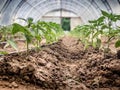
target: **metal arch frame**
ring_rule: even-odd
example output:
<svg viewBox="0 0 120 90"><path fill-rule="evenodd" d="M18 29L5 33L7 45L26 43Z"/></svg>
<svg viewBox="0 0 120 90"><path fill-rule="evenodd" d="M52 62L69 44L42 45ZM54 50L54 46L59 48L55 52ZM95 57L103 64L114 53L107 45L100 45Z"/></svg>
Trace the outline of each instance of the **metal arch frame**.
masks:
<svg viewBox="0 0 120 90"><path fill-rule="evenodd" d="M95 2L96 6L98 6L99 7L96 3ZM100 7L99 9L100 12Z"/></svg>
<svg viewBox="0 0 120 90"><path fill-rule="evenodd" d="M96 10L94 5L91 5L91 4L90 0L86 1L85 3L89 4L88 5L87 10L89 8L90 10L90 8L95 12L98 17L99 15L100 14L96 12L99 12ZM83 15L85 12L84 10ZM81 0L77 0L79 1Z"/></svg>
<svg viewBox="0 0 120 90"><path fill-rule="evenodd" d="M60 10L60 8L59 7L55 9L53 9L52 7L48 9L50 10L45 12L44 13L42 16L38 15L34 18L35 21L40 20L38 19L42 19L40 18L46 14L46 13L56 10ZM71 7L65 8L63 6L62 10L71 11L69 12L75 13L78 17L77 13L76 13L72 10L69 8ZM83 19L82 21L84 21Z"/></svg>
<svg viewBox="0 0 120 90"><path fill-rule="evenodd" d="M6 25L11 24L12 20L12 16L14 11L21 0L20 1L18 0L9 0L9 4L6 4L9 6L3 7L4 9L2 12L2 14L0 22L1 25ZM13 2L15 2L15 6L12 7ZM8 12L9 10L9 14ZM10 12L10 10L11 10L11 11Z"/></svg>
<svg viewBox="0 0 120 90"><path fill-rule="evenodd" d="M120 0L117 0L119 4L120 4Z"/></svg>
<svg viewBox="0 0 120 90"><path fill-rule="evenodd" d="M47 10L43 10L46 12L42 13L43 15L38 15L40 14L36 15L37 16L33 19L36 21L38 17L39 20L41 16L42 17L44 15L49 12L54 10L58 10L59 9L60 11L60 8L53 5L54 6L49 7L49 11L47 8ZM77 13L76 12L78 11L76 11L74 7L74 9L69 6L69 8L67 5L67 8L63 7L62 9L73 12L74 13L76 13L77 16ZM56 8L56 9L53 8L57 7Z"/></svg>
<svg viewBox="0 0 120 90"><path fill-rule="evenodd" d="M25 3L23 4L23 7L19 9L18 14L19 14L19 12L21 12L20 9L23 9L23 8L25 9L29 7L26 7L26 5L24 5L24 4L26 4L35 10L39 12L36 8L33 8L35 6L30 4L29 2L27 2L27 0L25 1ZM26 12L22 13L22 15L25 15L26 14ZM45 0L41 0L41 2L44 2ZM17 14L13 17L16 18L16 16ZM29 8L29 9L31 9Z"/></svg>
<svg viewBox="0 0 120 90"><path fill-rule="evenodd" d="M49 7L49 10L46 8L46 10L44 10L44 14L43 15L46 14L48 12L52 11L52 10L54 10L54 7L56 7L56 6L53 7L53 9L50 10L50 7ZM68 10L70 10L70 8L71 8L71 11L75 12L75 11L78 12L75 10L76 8L72 10L72 8L70 6ZM36 16L36 18L40 17L40 15ZM59 6L58 9L60 9ZM28 16L26 16L27 18ZM66 8L63 8L66 9ZM45 11L47 11L45 12ZM55 5L55 4L54 4ZM67 6L68 7L68 6ZM48 10L48 11L47 10Z"/></svg>
<svg viewBox="0 0 120 90"><path fill-rule="evenodd" d="M76 13L71 10L69 10L65 8L66 9L62 8L62 10L66 12L70 12L74 14L76 18L77 16L78 18L77 14L78 13ZM46 14L53 12L56 12L61 10L59 9L55 9L51 11L50 11L45 14L45 16L46 18ZM43 15L42 17L44 17ZM53 15L52 17L54 17ZM57 15L56 17L58 17ZM73 17L74 17L74 16L73 15Z"/></svg>
<svg viewBox="0 0 120 90"><path fill-rule="evenodd" d="M61 8L63 9L70 10L71 7L69 6L68 8L68 5L66 9L66 7ZM44 12L46 15L46 13L51 11L55 9L54 8L48 11ZM39 15L37 16L36 17L36 18L40 19L41 16ZM81 16L83 20L81 21L85 21L85 17L84 19L83 16ZM59 10L61 9L59 8L58 8ZM71 11L73 11L72 9ZM75 11L75 10L74 9L74 11ZM77 12L77 11L76 10L76 12ZM44 14L43 13L43 15L44 15ZM79 16L79 15L78 14L78 16Z"/></svg>
<svg viewBox="0 0 120 90"><path fill-rule="evenodd" d="M109 0L106 0L106 4L107 3L111 13L113 13L112 9L108 1Z"/></svg>
<svg viewBox="0 0 120 90"><path fill-rule="evenodd" d="M72 0L67 0L71 2L77 2L78 5L81 4L85 3L89 5L88 3L90 3L90 0L86 0L86 1L82 0L82 2L80 3L81 0L75 0L75 1L72 1ZM14 11L14 13L10 13L12 17L13 16L12 18L14 18L19 10L20 8L19 8L19 5L13 11ZM91 6L91 9L94 11L94 10L97 10L94 8L95 7L95 5ZM40 0L41 3L45 1L48 1L48 0ZM2 12L7 9L6 8L4 8L4 10L2 9ZM25 3L21 4L21 7L22 7L22 5ZM105 0L101 0L101 1L105 1ZM24 0L24 1L27 1L27 0ZM32 2L35 2L36 0ZM82 13L79 13L79 15ZM50 0L51 2L52 0ZM110 3L107 4L110 7L108 4ZM11 1L11 0L8 0ZM5 4L4 7L5 7ZM82 5L85 6L85 5ZM11 17L8 17L11 18ZM21 2L22 2L23 0ZM106 8L108 8L106 7ZM14 14L12 15L12 14ZM63 0L64 1L64 0ZM107 0L106 0L107 1ZM104 4L104 3L103 4ZM7 7L7 6L6 6ZM108 9L107 9L108 10ZM18 11L17 10L18 10ZM89 10L90 11L90 10ZM96 13L96 12L95 12ZM4 19L4 18L3 19Z"/></svg>
<svg viewBox="0 0 120 90"><path fill-rule="evenodd" d="M3 6L0 12L3 13L8 6L11 1L12 0L7 0Z"/></svg>
<svg viewBox="0 0 120 90"><path fill-rule="evenodd" d="M24 14L25 16L27 12L25 12L25 11L29 11L27 10L33 7L32 6L25 2L23 5L23 7L19 9L18 13L16 15L19 14L17 15L21 14L23 16ZM22 10L24 9L24 11ZM35 8L34 10L36 10ZM26 6L26 4L27 4L27 5ZM17 16L15 16L15 17L16 17Z"/></svg>
<svg viewBox="0 0 120 90"><path fill-rule="evenodd" d="M99 11L101 11L101 9L95 1L96 0L91 0L91 2L90 3L99 10ZM99 12L99 14L100 13L102 12Z"/></svg>
<svg viewBox="0 0 120 90"><path fill-rule="evenodd" d="M21 0L21 1L16 8L13 13L13 17L11 18L14 18L18 11L20 7L24 4L25 0Z"/></svg>
<svg viewBox="0 0 120 90"><path fill-rule="evenodd" d="M29 14L32 10L33 9L31 9L26 16L27 18ZM85 7L84 4L83 7ZM38 3L37 5L39 5ZM78 8L80 8L79 6ZM67 1L67 3L68 3L68 2ZM70 4L71 4L71 3L70 2ZM73 4L73 3L72 2L72 4ZM86 9L87 9L87 8L86 7Z"/></svg>
<svg viewBox="0 0 120 90"><path fill-rule="evenodd" d="M77 4L79 4L80 0L77 0ZM13 14L13 19L16 14L15 13ZM42 0L41 3L44 2L45 0ZM87 3L88 4L88 1L82 3ZM16 9L18 8L19 9L18 7L19 5L17 7ZM72 1L69 1L72 2ZM47 0L46 0L47 1ZM84 6L84 5L83 6ZM14 11L15 12L15 11Z"/></svg>
<svg viewBox="0 0 120 90"><path fill-rule="evenodd" d="M73 11L75 10L70 10ZM54 9L53 8L53 10L54 10ZM69 9L68 8L68 10L69 10Z"/></svg>
<svg viewBox="0 0 120 90"><path fill-rule="evenodd" d="M19 9L15 15L14 14L14 19L17 15L18 14L20 15L25 14L20 12L23 11L23 8L25 12L26 10L30 5L29 6L25 4L27 3L25 2L24 2L21 7L20 9L19 7ZM32 8L32 7L31 6L31 8Z"/></svg>
<svg viewBox="0 0 120 90"><path fill-rule="evenodd" d="M75 1L74 0L74 2L75 2ZM78 2L77 1L77 3L78 3ZM84 5L83 6L84 8ZM93 7L92 6L92 8L93 8ZM87 9L87 8L86 7L86 9ZM80 14L79 15L80 17ZM97 14L96 13L96 15L97 15ZM99 17L99 14L98 15Z"/></svg>
<svg viewBox="0 0 120 90"><path fill-rule="evenodd" d="M77 3L79 3L78 1ZM75 2L75 1L74 0L74 2ZM41 3L41 2L40 1L40 3Z"/></svg>
<svg viewBox="0 0 120 90"><path fill-rule="evenodd" d="M39 9L46 7L50 4L50 3L49 3L42 5ZM31 11L32 13L32 11L33 8L31 8L31 10L28 10L30 11L26 14L26 18L30 13ZM40 5L41 4L43 3L37 3L34 7L36 7ZM51 4L57 4L55 0L53 2L52 0ZM48 9L47 7L46 9Z"/></svg>
<svg viewBox="0 0 120 90"><path fill-rule="evenodd" d="M87 5L89 6L85 8L84 12L81 13L81 11L79 15L80 15L81 17L82 13L83 15L86 10L90 13L91 13L90 7L93 11L95 11L95 12L97 16L97 10L96 12L95 9L92 5L91 7L91 3L87 1L85 3L89 4ZM85 7L84 4L83 6ZM81 0L77 0L79 1ZM74 0L74 2L75 2L75 1ZM76 3L77 3L77 2L76 1Z"/></svg>
<svg viewBox="0 0 120 90"><path fill-rule="evenodd" d="M105 6L107 10L108 11L112 13L113 12L107 0L101 0L102 2Z"/></svg>

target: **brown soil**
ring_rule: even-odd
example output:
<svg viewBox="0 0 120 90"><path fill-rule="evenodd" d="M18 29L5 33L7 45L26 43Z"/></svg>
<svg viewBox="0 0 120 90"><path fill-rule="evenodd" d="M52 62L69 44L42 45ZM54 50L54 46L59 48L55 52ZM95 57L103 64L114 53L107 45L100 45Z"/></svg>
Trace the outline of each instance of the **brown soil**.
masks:
<svg viewBox="0 0 120 90"><path fill-rule="evenodd" d="M14 53L4 56L0 56L0 90L120 90L120 59L117 59L116 55L111 53L107 54L107 56L104 55L103 51L99 50L96 50L91 47L88 50L84 51L83 46L77 39L70 37L67 36L60 40L56 43L49 45L43 46L41 50L39 51L31 50L27 56L26 52Z"/></svg>

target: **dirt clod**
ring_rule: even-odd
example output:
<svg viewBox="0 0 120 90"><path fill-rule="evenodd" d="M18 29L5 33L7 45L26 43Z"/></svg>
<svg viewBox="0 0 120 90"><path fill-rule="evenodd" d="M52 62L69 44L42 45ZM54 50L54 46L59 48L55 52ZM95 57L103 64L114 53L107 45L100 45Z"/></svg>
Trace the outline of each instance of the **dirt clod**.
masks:
<svg viewBox="0 0 120 90"><path fill-rule="evenodd" d="M120 50L118 50L117 53L117 58L120 59Z"/></svg>
<svg viewBox="0 0 120 90"><path fill-rule="evenodd" d="M18 88L19 87L16 82L11 82L13 83L9 84L9 87L12 88Z"/></svg>
<svg viewBox="0 0 120 90"><path fill-rule="evenodd" d="M84 51L83 45L80 43L78 39L71 37L67 36L57 42L53 44L44 46L40 51L31 50L29 54L28 55L24 54L27 52L23 52L16 54L11 54L3 56L0 57L0 78L1 82L5 81L6 82L12 82L9 88L13 87L18 89L22 86L20 85L28 86L28 88L23 90L119 90L120 90L120 61L118 57L117 55L117 57L113 54L111 53L107 55L110 56L106 58L103 51L101 50L97 50L91 47ZM0 84L0 90L2 90L1 88L3 85L5 89L6 88L5 84ZM29 88L32 84L34 87L34 89L33 88Z"/></svg>

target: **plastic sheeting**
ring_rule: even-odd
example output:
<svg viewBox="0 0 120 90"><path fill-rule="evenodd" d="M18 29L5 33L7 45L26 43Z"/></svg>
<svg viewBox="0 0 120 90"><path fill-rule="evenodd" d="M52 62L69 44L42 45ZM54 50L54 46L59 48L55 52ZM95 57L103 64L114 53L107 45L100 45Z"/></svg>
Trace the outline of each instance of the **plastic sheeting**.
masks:
<svg viewBox="0 0 120 90"><path fill-rule="evenodd" d="M74 13L83 20L84 23L87 23L88 20L91 20L96 18L100 16L101 13L100 12L101 9L107 11L120 14L119 13L120 11L120 6L118 2L118 0L0 0L0 23L1 25L5 25L13 23L18 17L27 19L26 18L30 17L34 18L34 21L36 21L38 20L47 13L56 10L61 10L61 9L70 11L72 14L72 12Z"/></svg>

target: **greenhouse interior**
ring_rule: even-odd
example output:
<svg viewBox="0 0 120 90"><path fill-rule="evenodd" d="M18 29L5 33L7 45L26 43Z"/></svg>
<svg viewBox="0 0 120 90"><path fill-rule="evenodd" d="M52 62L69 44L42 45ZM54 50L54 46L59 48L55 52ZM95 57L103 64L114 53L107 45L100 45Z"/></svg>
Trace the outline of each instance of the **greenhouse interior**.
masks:
<svg viewBox="0 0 120 90"><path fill-rule="evenodd" d="M0 0L0 90L120 90L120 0Z"/></svg>

